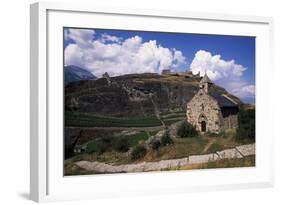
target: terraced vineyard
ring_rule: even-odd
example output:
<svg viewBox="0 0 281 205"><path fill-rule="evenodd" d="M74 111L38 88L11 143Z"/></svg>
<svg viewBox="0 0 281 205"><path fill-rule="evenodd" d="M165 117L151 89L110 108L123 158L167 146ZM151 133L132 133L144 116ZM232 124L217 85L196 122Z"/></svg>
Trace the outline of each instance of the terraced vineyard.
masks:
<svg viewBox="0 0 281 205"><path fill-rule="evenodd" d="M76 112L66 112L65 115L65 126L70 127L153 127L160 126L162 125L160 121L155 117L153 116L149 117L127 118L120 118L101 116L95 115Z"/></svg>
<svg viewBox="0 0 281 205"><path fill-rule="evenodd" d="M176 122L184 120L186 118L186 114L185 111L176 111L174 112L162 113L160 116L165 125L168 126Z"/></svg>

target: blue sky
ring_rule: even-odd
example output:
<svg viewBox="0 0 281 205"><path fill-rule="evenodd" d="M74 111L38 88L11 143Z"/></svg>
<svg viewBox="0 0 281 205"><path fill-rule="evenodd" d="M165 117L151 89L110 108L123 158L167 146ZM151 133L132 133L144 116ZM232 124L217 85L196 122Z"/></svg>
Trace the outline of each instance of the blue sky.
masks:
<svg viewBox="0 0 281 205"><path fill-rule="evenodd" d="M255 103L255 37L250 37L194 34L178 33L154 32L110 30L90 29L70 29L66 28L64 31L64 39L65 61L66 65L73 64L84 68L88 70L98 77L106 71L113 76L130 73L153 72L161 73L162 69L170 69L176 71L181 71L190 70L194 73L201 72L201 76L206 72L215 83L224 87L230 92L238 96L245 102Z"/></svg>

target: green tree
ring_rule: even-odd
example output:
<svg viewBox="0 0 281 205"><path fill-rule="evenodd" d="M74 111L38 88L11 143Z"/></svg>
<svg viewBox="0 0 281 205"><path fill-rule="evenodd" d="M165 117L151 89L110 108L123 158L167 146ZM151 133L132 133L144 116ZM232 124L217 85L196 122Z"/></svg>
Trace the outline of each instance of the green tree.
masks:
<svg viewBox="0 0 281 205"><path fill-rule="evenodd" d="M172 144L173 142L173 140L171 138L168 130L166 130L161 139L161 145L165 146L169 144Z"/></svg>
<svg viewBox="0 0 281 205"><path fill-rule="evenodd" d="M251 140L255 140L255 109L240 109L239 113L238 114L238 126L236 138L238 140L246 140L250 139Z"/></svg>
<svg viewBox="0 0 281 205"><path fill-rule="evenodd" d="M154 140L151 144L151 148L154 150L158 151L161 145L161 142L158 140Z"/></svg>
<svg viewBox="0 0 281 205"><path fill-rule="evenodd" d="M129 144L128 139L124 138L116 138L118 139L114 140L113 145L113 149L119 152L127 152L129 149Z"/></svg>
<svg viewBox="0 0 281 205"><path fill-rule="evenodd" d="M197 130L196 130L194 126L193 126L189 123L186 121L184 121L180 126L178 129L177 134L178 136L183 138L188 137L197 137L199 134Z"/></svg>
<svg viewBox="0 0 281 205"><path fill-rule="evenodd" d="M146 148L144 146L140 145L137 146L132 150L131 157L132 160L136 160L141 158L145 156L146 152Z"/></svg>

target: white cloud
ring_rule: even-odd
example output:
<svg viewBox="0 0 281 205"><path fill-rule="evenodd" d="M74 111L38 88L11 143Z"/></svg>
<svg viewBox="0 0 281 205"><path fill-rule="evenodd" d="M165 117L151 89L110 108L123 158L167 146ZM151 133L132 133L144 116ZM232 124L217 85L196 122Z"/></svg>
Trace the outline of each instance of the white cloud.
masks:
<svg viewBox="0 0 281 205"><path fill-rule="evenodd" d="M152 72L161 73L163 69L176 69L186 64L185 58L182 53L182 52L175 49L166 48L158 44L156 40L151 40L144 43L140 36L136 36L126 39L124 39L106 34L102 34L100 39L94 38L96 33L92 30L86 30L80 29L73 31L71 28L67 33L66 37L72 39L75 43L68 45L65 49L65 65L76 65L84 68L88 70L98 77L102 76L103 72L108 72L112 76L134 73Z"/></svg>
<svg viewBox="0 0 281 205"><path fill-rule="evenodd" d="M66 40L69 39L73 40L76 43L81 47L86 47L92 42L94 37L95 31L91 29L65 29L64 32L64 37Z"/></svg>
<svg viewBox="0 0 281 205"><path fill-rule="evenodd" d="M234 94L242 98L254 98L255 96L255 85L244 85L244 86L237 88L233 90L233 94Z"/></svg>
<svg viewBox="0 0 281 205"><path fill-rule="evenodd" d="M106 42L110 42L121 43L122 40L123 39L116 36L109 35L105 33L103 34L102 34L101 38L101 42L106 43Z"/></svg>
<svg viewBox="0 0 281 205"><path fill-rule="evenodd" d="M241 98L254 98L255 94L255 86L248 83L243 79L243 73L247 68L239 64L236 64L234 60L227 61L222 59L221 55L212 55L210 52L202 50L198 50L190 66L190 70L191 70L193 74L197 74L199 71L201 76L202 76L206 73L212 81L219 85L223 87L229 92Z"/></svg>
<svg viewBox="0 0 281 205"><path fill-rule="evenodd" d="M195 55L190 67L192 72L196 75L199 71L201 76L203 76L206 71L211 80L218 80L224 78L240 77L246 69L246 68L241 65L237 64L236 64L234 60L226 61L221 58L221 55L213 55L209 52L203 50L199 50Z"/></svg>

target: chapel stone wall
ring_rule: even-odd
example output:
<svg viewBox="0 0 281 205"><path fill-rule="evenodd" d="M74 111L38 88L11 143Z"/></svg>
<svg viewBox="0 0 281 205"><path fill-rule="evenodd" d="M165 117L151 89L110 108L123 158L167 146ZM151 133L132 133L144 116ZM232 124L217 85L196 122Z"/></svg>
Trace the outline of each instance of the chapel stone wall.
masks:
<svg viewBox="0 0 281 205"><path fill-rule="evenodd" d="M221 131L222 123L222 117L220 108L217 102L210 96L205 92L201 89L187 104L187 121L194 126L195 126L198 131L202 131L201 128L201 122L204 121L206 122L206 131L217 133Z"/></svg>

